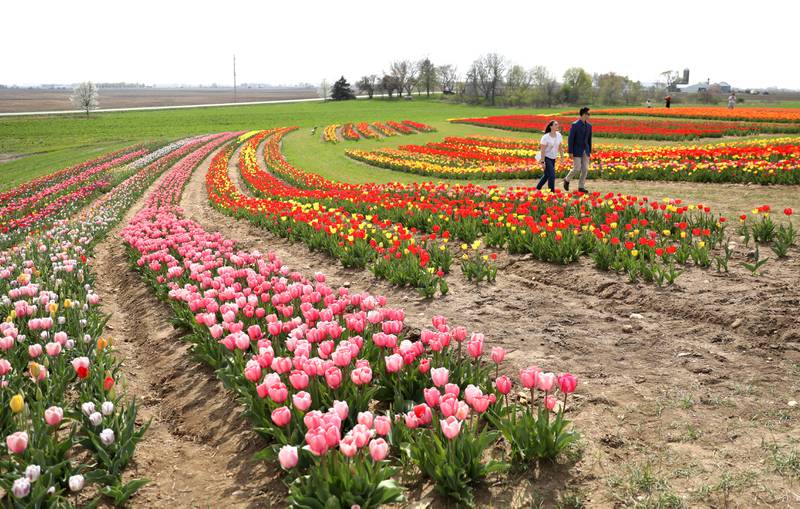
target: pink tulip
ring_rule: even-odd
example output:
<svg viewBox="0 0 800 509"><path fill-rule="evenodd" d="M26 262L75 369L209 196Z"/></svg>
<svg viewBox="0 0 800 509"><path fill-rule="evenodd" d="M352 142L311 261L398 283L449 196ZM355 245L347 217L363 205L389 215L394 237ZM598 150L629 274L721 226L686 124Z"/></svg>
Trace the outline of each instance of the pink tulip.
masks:
<svg viewBox="0 0 800 509"><path fill-rule="evenodd" d="M558 402L557 398L553 395L549 395L544 398L544 404L547 409L547 410L552 411Z"/></svg>
<svg viewBox="0 0 800 509"><path fill-rule="evenodd" d="M492 361L498 364L503 361L506 354L506 351L501 347L493 347L491 351L491 357Z"/></svg>
<svg viewBox="0 0 800 509"><path fill-rule="evenodd" d="M271 399L276 403L281 404L287 399L288 395L288 390L285 384L281 383L277 383L272 385L268 389L268 394Z"/></svg>
<svg viewBox="0 0 800 509"><path fill-rule="evenodd" d="M48 356L54 357L59 355L61 353L62 345L57 342L49 342L45 347Z"/></svg>
<svg viewBox="0 0 800 509"><path fill-rule="evenodd" d="M512 387L512 382L507 376L503 375L496 379L495 384L498 390L501 394L505 395L509 393Z"/></svg>
<svg viewBox="0 0 800 509"><path fill-rule="evenodd" d="M284 445L279 451L278 457L281 467L287 470L292 468L296 466L298 462L298 451L296 446Z"/></svg>
<svg viewBox="0 0 800 509"><path fill-rule="evenodd" d="M471 384L466 387L464 394L464 399L468 404L472 404L472 400L477 396L479 396L483 394L481 390L477 387Z"/></svg>
<svg viewBox="0 0 800 509"><path fill-rule="evenodd" d="M28 350L29 355L31 358L35 358L42 354L42 347L40 344L36 343L34 344L29 345Z"/></svg>
<svg viewBox="0 0 800 509"><path fill-rule="evenodd" d="M371 428L359 423L351 430L350 434L355 438L357 447L364 447L367 443L373 436L374 432Z"/></svg>
<svg viewBox="0 0 800 509"><path fill-rule="evenodd" d="M455 438L460 432L461 428L461 421L450 415L446 420L440 420L440 425L443 433L447 439L451 440Z"/></svg>
<svg viewBox="0 0 800 509"><path fill-rule="evenodd" d="M339 427L333 425L329 425L324 429L324 434L328 447L333 447L339 444L341 435Z"/></svg>
<svg viewBox="0 0 800 509"><path fill-rule="evenodd" d="M292 415L290 410L287 406L282 406L272 411L271 416L272 421L279 427L283 427L289 424L291 420Z"/></svg>
<svg viewBox="0 0 800 509"><path fill-rule="evenodd" d="M491 402L491 401L488 395L479 395L472 398L471 406L476 412L481 413L485 412L488 408Z"/></svg>
<svg viewBox="0 0 800 509"><path fill-rule="evenodd" d="M575 391L577 384L577 377L569 373L565 373L558 376L558 381L559 387L562 393L567 394L573 393Z"/></svg>
<svg viewBox="0 0 800 509"><path fill-rule="evenodd" d="M334 400L332 408L336 413L338 415L339 419L343 421L346 420L349 414L349 409L348 405L346 401L340 401Z"/></svg>
<svg viewBox="0 0 800 509"><path fill-rule="evenodd" d="M307 433L305 437L310 451L315 455L320 456L328 451L328 446L324 431L320 430L315 430L315 431Z"/></svg>
<svg viewBox="0 0 800 509"><path fill-rule="evenodd" d="M358 449L356 443L356 439L352 435L348 435L343 438L339 443L339 447L341 452L348 458L353 457L357 453Z"/></svg>
<svg viewBox="0 0 800 509"><path fill-rule="evenodd" d="M368 411L363 412L359 412L357 416L357 422L364 425L369 428L372 428L374 419L374 417L372 413Z"/></svg>
<svg viewBox="0 0 800 509"><path fill-rule="evenodd" d="M245 378L251 382L256 383L260 380L262 371L261 372L261 367L257 361L253 360L249 360L246 364L244 371Z"/></svg>
<svg viewBox="0 0 800 509"><path fill-rule="evenodd" d="M297 370L293 370L289 376L289 380L293 388L297 390L301 390L307 388L309 384L309 376L305 372Z"/></svg>
<svg viewBox="0 0 800 509"><path fill-rule="evenodd" d="M419 372L423 374L423 375L427 373L427 372L431 370L431 360L429 359L421 359L419 362Z"/></svg>
<svg viewBox="0 0 800 509"><path fill-rule="evenodd" d="M463 401L459 401L454 415L458 419L462 421L468 417L470 413L470 407L467 403Z"/></svg>
<svg viewBox="0 0 800 509"><path fill-rule="evenodd" d="M8 449L11 453L18 454L22 454L26 449L28 445L28 440L29 438L27 433L23 431L19 432L16 432L6 437L6 441Z"/></svg>
<svg viewBox="0 0 800 509"><path fill-rule="evenodd" d="M409 429L413 429L417 428L420 424L419 419L413 413L404 414L404 418L405 424Z"/></svg>
<svg viewBox="0 0 800 509"><path fill-rule="evenodd" d="M456 384L451 383L447 383L445 386L444 391L445 393L452 394L456 396L459 396L460 392L460 387Z"/></svg>
<svg viewBox="0 0 800 509"><path fill-rule="evenodd" d="M542 373L539 377L537 384L537 388L547 393L551 391L557 380L557 376L553 373Z"/></svg>
<svg viewBox="0 0 800 509"><path fill-rule="evenodd" d="M387 416L377 416L374 420L374 424L375 430L378 435L385 436L389 434L391 430L391 419Z"/></svg>
<svg viewBox="0 0 800 509"><path fill-rule="evenodd" d="M354 384L358 385L362 385L369 384L372 380L373 373L370 367L366 366L367 367L358 367L351 372L351 379Z"/></svg>
<svg viewBox="0 0 800 509"><path fill-rule="evenodd" d="M325 372L325 379L327 384L330 388L334 390L338 388L341 384L343 375L341 369L334 367L329 367Z"/></svg>
<svg viewBox="0 0 800 509"><path fill-rule="evenodd" d="M522 385L526 388L530 389L534 388L537 384L540 372L538 368L534 367L526 368L520 372L520 377Z"/></svg>
<svg viewBox="0 0 800 509"><path fill-rule="evenodd" d="M56 406L52 406L45 410L44 415L45 420L48 425L53 426L57 426L62 421L63 417L63 411L61 407Z"/></svg>
<svg viewBox="0 0 800 509"><path fill-rule="evenodd" d="M432 380L435 386L440 387L444 386L448 383L449 371L447 368L441 367L431 369L431 374Z"/></svg>
<svg viewBox="0 0 800 509"><path fill-rule="evenodd" d="M302 411L306 411L311 405L312 401L311 396L308 392L300 391L292 396L292 400L294 407Z"/></svg>
<svg viewBox="0 0 800 509"><path fill-rule="evenodd" d="M3 376L7 374L12 371L12 367L9 361L5 359L0 359L0 376Z"/></svg>
<svg viewBox="0 0 800 509"><path fill-rule="evenodd" d="M404 364L402 356L398 354L393 354L385 358L386 367L387 373L394 373L400 371Z"/></svg>
<svg viewBox="0 0 800 509"><path fill-rule="evenodd" d="M414 406L413 411L414 414L422 425L432 422L432 412L429 406L425 403Z"/></svg>
<svg viewBox="0 0 800 509"><path fill-rule="evenodd" d="M432 408L436 408L439 402L441 394L438 389L434 388L425 388L423 390L424 398L427 404Z"/></svg>
<svg viewBox="0 0 800 509"><path fill-rule="evenodd" d="M445 417L449 417L455 414L458 407L458 400L456 396L452 394L445 394L440 398L439 402L439 406L440 410Z"/></svg>
<svg viewBox="0 0 800 509"><path fill-rule="evenodd" d="M370 440L369 445L369 451L373 461L381 461L385 459L388 455L389 449L389 445L385 440L381 438Z"/></svg>

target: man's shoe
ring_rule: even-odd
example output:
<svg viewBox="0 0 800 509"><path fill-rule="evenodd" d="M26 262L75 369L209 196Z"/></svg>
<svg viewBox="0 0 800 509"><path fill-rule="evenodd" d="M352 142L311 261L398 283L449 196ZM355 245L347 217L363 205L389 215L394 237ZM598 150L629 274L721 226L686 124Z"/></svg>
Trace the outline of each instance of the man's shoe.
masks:
<svg viewBox="0 0 800 509"><path fill-rule="evenodd" d="M569 181L565 180L563 182L563 186L564 190L569 191Z"/></svg>
<svg viewBox="0 0 800 509"><path fill-rule="evenodd" d="M579 192L586 194L589 194L589 191L587 189L583 188L579 188Z"/></svg>

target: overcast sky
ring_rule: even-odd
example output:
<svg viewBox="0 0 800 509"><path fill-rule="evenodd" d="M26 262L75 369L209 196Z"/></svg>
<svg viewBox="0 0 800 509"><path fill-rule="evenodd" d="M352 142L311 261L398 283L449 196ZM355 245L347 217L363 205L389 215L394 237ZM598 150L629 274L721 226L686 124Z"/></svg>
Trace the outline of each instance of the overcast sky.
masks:
<svg viewBox="0 0 800 509"><path fill-rule="evenodd" d="M281 1L268 0L254 1L64 1L1 0L0 7L0 84L72 83L87 80L102 82L124 81L151 84L232 84L232 55L236 53L238 82L285 84L334 80L343 74L350 80L387 69L391 60L430 58L435 64L452 63L463 72L478 55L495 51L526 67L545 65L560 78L566 68L578 65L593 73L613 71L647 83L656 81L663 70L690 68L690 81L726 81L737 87L782 87L800 89L800 18L800 4L797 0L741 2L683 1L515 1L415 0L358 2L329 0Z"/></svg>

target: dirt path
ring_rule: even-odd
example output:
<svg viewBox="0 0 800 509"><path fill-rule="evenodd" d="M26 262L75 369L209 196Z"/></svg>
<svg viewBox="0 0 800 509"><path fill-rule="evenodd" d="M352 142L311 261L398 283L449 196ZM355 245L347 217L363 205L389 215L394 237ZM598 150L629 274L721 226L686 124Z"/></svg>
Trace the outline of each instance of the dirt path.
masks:
<svg viewBox="0 0 800 509"><path fill-rule="evenodd" d="M126 475L131 478L147 478L151 480L131 501L132 506L146 508L200 507L263 507L275 499L269 493L282 492L282 486L264 464L254 464L249 461L252 454L265 445L249 428L241 413L241 407L223 387L211 370L192 359L187 346L170 323L171 311L167 305L155 298L140 276L129 267L125 250L118 232L144 204L143 197L131 209L117 228L97 247L93 267L96 274L104 312L113 313L105 333L112 337L120 358L129 396L138 398L141 422L152 419L150 429L138 447L133 462Z"/></svg>
<svg viewBox="0 0 800 509"><path fill-rule="evenodd" d="M573 491L588 507L614 507L659 501L664 508L677 495L689 506L755 507L765 505L792 507L800 502L800 495L777 470L779 456L769 449L771 443L787 455L800 436L798 408L786 404L800 395L800 323L796 310L800 302L800 266L796 249L788 261L770 261L760 279L749 276L733 261L731 274L722 277L710 270L689 269L671 289L627 282L623 277L596 271L588 260L562 267L504 254L499 261L506 265L493 285L469 285L456 271L448 280L452 291L445 297L425 301L411 289L397 289L375 279L369 272L344 269L330 258L279 238L244 221L227 217L208 206L204 176L207 164L189 181L181 204L189 217L238 241L241 247L275 252L287 265L309 274L318 270L326 273L331 284L386 295L391 305L405 308L410 326L429 326L431 316L441 314L473 330L483 331L491 345L502 345L510 351L508 373L533 363L557 371L570 370L581 377L579 394L573 400L572 416L584 437L582 459L570 468L549 467L536 482L527 474L512 480L519 488L510 491L507 484L493 488L493 502L505 504L539 496L551 501ZM238 154L234 154L229 172L240 189L246 190L236 168Z"/></svg>

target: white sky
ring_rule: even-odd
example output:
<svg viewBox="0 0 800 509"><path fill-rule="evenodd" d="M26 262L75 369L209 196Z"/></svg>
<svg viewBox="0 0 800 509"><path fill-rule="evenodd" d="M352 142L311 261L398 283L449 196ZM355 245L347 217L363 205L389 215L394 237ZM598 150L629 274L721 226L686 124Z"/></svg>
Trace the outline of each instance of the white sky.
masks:
<svg viewBox="0 0 800 509"><path fill-rule="evenodd" d="M726 81L737 87L780 87L800 89L800 3L796 0L760 0L755 2L683 0L661 2L594 0L535 1L399 0L359 2L330 0L280 1L151 1L67 1L1 0L0 5L0 84L71 83L86 80L105 82L121 81L166 84L232 84L231 57L236 53L238 82L284 84L333 80L343 74L351 81L365 74L380 73L394 59L430 57L435 64L453 63L463 72L479 54L495 51L526 67L544 64L560 78L566 68L579 65L591 73L613 71L644 82L656 81L663 70L690 68L690 81Z"/></svg>

